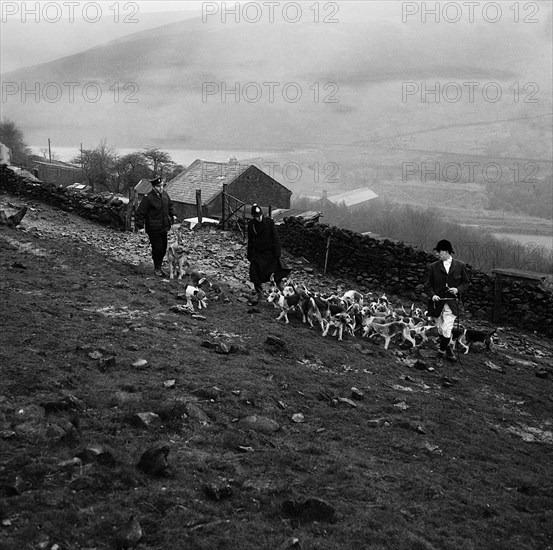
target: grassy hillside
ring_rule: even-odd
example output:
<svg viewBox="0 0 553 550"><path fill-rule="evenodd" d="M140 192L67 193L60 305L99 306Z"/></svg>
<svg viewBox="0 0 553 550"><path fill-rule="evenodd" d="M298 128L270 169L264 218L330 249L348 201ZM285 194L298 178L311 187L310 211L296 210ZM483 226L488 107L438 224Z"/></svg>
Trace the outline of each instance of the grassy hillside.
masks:
<svg viewBox="0 0 553 550"><path fill-rule="evenodd" d="M140 540L136 548L209 550L214 549L399 550L546 549L553 545L552 396L552 343L523 331L499 326L493 351L475 347L456 364L436 362L434 342L412 349L394 340L386 351L381 341L347 336L341 341L308 328L292 313L289 325L275 321L278 312L267 302L250 308L244 242L234 233L204 230L184 234L188 258L221 286L222 294L210 293L208 307L192 314L182 310L184 281L153 278L146 235L113 231L35 201L18 229L0 226L0 290L2 297L0 372L0 546L6 550L29 548L132 548L128 525ZM290 258L295 276L310 288L332 293L358 287L354 282L323 275L299 258ZM164 449L155 471L138 467L148 449ZM0 209L10 211L20 206L18 197L1 195ZM402 301L386 292L394 307Z"/></svg>

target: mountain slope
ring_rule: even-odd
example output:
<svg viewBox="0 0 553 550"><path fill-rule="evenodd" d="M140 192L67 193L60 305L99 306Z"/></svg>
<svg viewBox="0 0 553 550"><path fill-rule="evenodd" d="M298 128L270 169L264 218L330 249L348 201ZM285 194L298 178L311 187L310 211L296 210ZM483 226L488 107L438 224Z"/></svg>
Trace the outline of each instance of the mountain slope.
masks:
<svg viewBox="0 0 553 550"><path fill-rule="evenodd" d="M416 132L448 122L484 121L551 112L551 78L546 69L551 60L546 29L505 23L498 25L445 25L403 24L399 11L382 15L370 6L353 2L344 4L338 24L312 23L307 16L295 25L284 21L232 24L214 20L189 19L129 35L75 55L3 75L4 83L9 83L17 93L7 95L3 108L5 115L22 123L30 142L44 142L47 134L61 145L79 143L94 144L104 136L117 146L142 146L146 143L167 147L299 148L308 146L329 147L411 131ZM420 93L402 99L403 83L431 84L435 82L479 82L481 87L490 82L498 83L505 95L504 100L493 104L480 98L471 103L466 88L461 102L422 102ZM540 92L538 105L509 101L509 85L537 81ZM38 103L33 95L20 95L24 85L39 92ZM70 98L69 87L74 85L75 98Z"/></svg>

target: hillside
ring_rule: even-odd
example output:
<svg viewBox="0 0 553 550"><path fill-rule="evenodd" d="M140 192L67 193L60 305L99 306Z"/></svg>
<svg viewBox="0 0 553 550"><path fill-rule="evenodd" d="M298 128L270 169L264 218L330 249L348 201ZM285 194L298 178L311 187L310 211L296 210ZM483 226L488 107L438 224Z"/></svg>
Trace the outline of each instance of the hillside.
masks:
<svg viewBox="0 0 553 550"><path fill-rule="evenodd" d="M500 24L428 25L402 22L399 4L343 2L336 24L315 23L308 9L299 22L291 25L278 16L272 23L264 17L257 23L223 23L220 18L193 18L134 33L59 59L1 75L7 86L3 114L21 124L30 143L46 143L47 136L60 146L94 145L103 137L118 147L225 148L249 150L302 149L330 149L360 142L376 145L391 139L402 147L417 145L419 149L443 150L444 134L464 124L466 137L446 149L459 154L473 154L476 132L477 152L517 152L517 157L542 157L541 133L533 131L533 117L551 113L550 36L545 3L539 25L516 25L504 18ZM479 96L471 102L466 88L460 101L423 101L419 92L401 99L404 83L427 84L478 82L478 90L490 82L502 88L502 101L492 103ZM515 134L498 122L524 118ZM398 136L421 134L412 144ZM521 87L515 98L509 87L516 81ZM39 90L38 99L22 90ZM527 96L534 92L535 103L526 103ZM273 97L267 83L274 83ZM522 89L530 81L537 86ZM371 156L370 146L364 153Z"/></svg>
<svg viewBox="0 0 553 550"><path fill-rule="evenodd" d="M440 550L553 548L553 472L550 459L553 442L552 342L501 326L497 344L491 352L475 349L456 364L436 364L431 344L412 351L394 342L386 352L380 342L348 337L341 341L308 328L294 315L289 325L274 321L277 313L269 304L248 307L247 267L243 244L235 234L204 230L186 234L190 260L220 286L221 293L210 293L208 307L194 315L179 312L183 282L153 279L146 236L116 232L36 202L17 229L0 226L0 291L2 302L0 370L0 549L109 548L131 546L120 531L132 515L144 531L137 548L166 549L258 548ZM310 288L328 291L355 287L351 282L323 275L299 258L290 258L295 276ZM160 478L148 474L135 467L149 447L166 445L168 468ZM11 211L22 204L18 197L0 195L0 210Z"/></svg>
<svg viewBox="0 0 553 550"><path fill-rule="evenodd" d="M6 6L3 12L0 57L0 65L4 74L23 67L34 66L81 52L108 41L116 39L126 34L132 34L142 30L153 28L181 19L198 16L198 12L176 12L146 13L138 3L122 5L105 5L97 12L92 4L86 9L74 6L71 11L67 4L47 6L43 5L37 12L34 5ZM58 15L63 16L55 22ZM4 13L13 15L4 17ZM26 10L27 16L22 18Z"/></svg>

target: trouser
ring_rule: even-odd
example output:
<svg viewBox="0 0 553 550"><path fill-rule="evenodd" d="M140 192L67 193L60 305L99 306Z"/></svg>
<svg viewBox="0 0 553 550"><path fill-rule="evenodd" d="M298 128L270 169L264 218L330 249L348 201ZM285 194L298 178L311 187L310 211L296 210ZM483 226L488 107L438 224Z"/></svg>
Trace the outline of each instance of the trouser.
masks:
<svg viewBox="0 0 553 550"><path fill-rule="evenodd" d="M150 233L148 234L151 245L152 251L152 257L155 269L161 269L163 260L165 256L167 249L168 239L168 235L166 231L161 233Z"/></svg>
<svg viewBox="0 0 553 550"><path fill-rule="evenodd" d="M435 319L436 325L439 335L443 335L445 337L449 340L451 338L452 330L453 329L456 317L453 313L449 305L445 304L443 308L440 316Z"/></svg>
<svg viewBox="0 0 553 550"><path fill-rule="evenodd" d="M268 261L267 258L262 258L261 263L257 258L253 258L250 262L249 274L250 280L254 285L255 292L258 294L262 294L262 284L270 279L268 275L271 270L271 256ZM275 284L279 285L282 281L282 277L273 272L273 279ZM276 264L274 268L276 272Z"/></svg>
<svg viewBox="0 0 553 550"><path fill-rule="evenodd" d="M435 319L439 337L439 348L440 352L444 353L453 354L449 346L451 342L452 330L453 329L456 317L453 313L449 305L445 304L440 316Z"/></svg>
<svg viewBox="0 0 553 550"><path fill-rule="evenodd" d="M439 335L439 349L441 352L445 352L448 348L450 344L451 340L451 337L446 337L442 335Z"/></svg>

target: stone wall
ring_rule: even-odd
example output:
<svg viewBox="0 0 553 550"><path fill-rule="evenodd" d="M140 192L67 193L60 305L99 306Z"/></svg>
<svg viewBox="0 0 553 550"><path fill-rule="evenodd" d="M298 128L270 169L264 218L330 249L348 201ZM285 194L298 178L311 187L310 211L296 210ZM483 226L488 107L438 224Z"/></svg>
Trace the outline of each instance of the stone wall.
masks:
<svg viewBox="0 0 553 550"><path fill-rule="evenodd" d="M84 193L77 191L68 190L64 187L46 183L33 183L15 173L4 165L0 165L0 188L14 194L32 198L57 207L63 210L72 212L82 217L87 218L116 229L125 230L126 226L126 216L127 206L119 199L115 199L101 195Z"/></svg>
<svg viewBox="0 0 553 550"><path fill-rule="evenodd" d="M334 276L340 276L355 281L360 291L385 290L424 305L428 299L426 285L428 266L436 258L432 254L395 241L375 239L352 231L313 222L306 222L293 218L287 218L284 223L278 226L283 247L294 256L302 256L320 268L324 268L328 240L330 236L330 246L328 251L327 272ZM502 323L538 331L549 336L553 336L553 293L539 287L537 283L503 280ZM466 265L472 283L464 297L464 317L492 321L494 306L494 277Z"/></svg>
<svg viewBox="0 0 553 550"><path fill-rule="evenodd" d="M302 256L322 269L325 264L327 243L330 236L330 245L328 253L327 272L334 276L347 278L356 282L359 291L384 290L424 305L428 297L426 283L428 264L436 259L433 255L398 242L375 239L352 231L313 222L304 223L296 218L287 218L284 223L278 226L283 247L294 256ZM16 174L4 165L0 165L0 188L15 194L33 198L117 229L125 230L126 206L119 200L113 200L101 195L92 195L68 190L51 184L31 183ZM503 280L502 299L502 323L519 326L553 337L553 293L531 281ZM464 298L464 318L492 320L494 305L494 277L474 269L467 265L471 285Z"/></svg>

